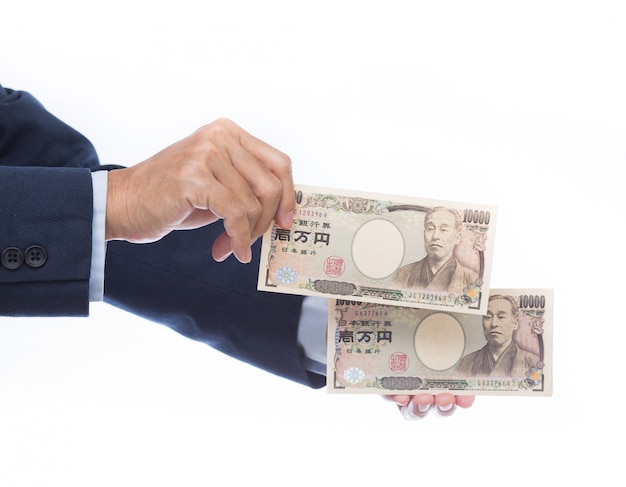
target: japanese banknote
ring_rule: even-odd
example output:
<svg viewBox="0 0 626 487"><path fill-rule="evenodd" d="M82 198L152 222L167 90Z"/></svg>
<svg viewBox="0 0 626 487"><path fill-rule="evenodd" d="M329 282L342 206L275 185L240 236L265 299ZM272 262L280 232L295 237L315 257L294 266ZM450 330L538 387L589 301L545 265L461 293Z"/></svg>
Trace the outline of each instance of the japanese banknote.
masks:
<svg viewBox="0 0 626 487"><path fill-rule="evenodd" d="M376 194L305 186L296 186L297 204L294 225L289 229L283 230L274 225L263 237L258 285L259 290L274 292L348 299L374 303L391 304L428 309L484 314L489 290L497 209L491 206Z"/></svg>
<svg viewBox="0 0 626 487"><path fill-rule="evenodd" d="M330 393L407 394L449 392L455 394L516 395L548 396L552 391L553 291L545 289L492 290L485 316L365 303L341 299L329 301L327 386Z"/></svg>

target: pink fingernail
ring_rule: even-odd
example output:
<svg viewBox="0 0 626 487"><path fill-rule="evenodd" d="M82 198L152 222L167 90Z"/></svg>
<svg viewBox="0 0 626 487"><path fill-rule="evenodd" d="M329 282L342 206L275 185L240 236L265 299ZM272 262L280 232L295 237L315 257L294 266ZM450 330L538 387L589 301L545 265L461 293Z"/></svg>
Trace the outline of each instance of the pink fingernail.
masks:
<svg viewBox="0 0 626 487"><path fill-rule="evenodd" d="M218 262L222 262L226 260L232 253L232 251L231 251L220 257L215 259Z"/></svg>
<svg viewBox="0 0 626 487"><path fill-rule="evenodd" d="M454 404L455 403L450 403L450 404L438 406L439 410L442 412L447 412L451 410L453 408Z"/></svg>
<svg viewBox="0 0 626 487"><path fill-rule="evenodd" d="M426 413L431 408L431 404L418 404L417 407L419 413Z"/></svg>

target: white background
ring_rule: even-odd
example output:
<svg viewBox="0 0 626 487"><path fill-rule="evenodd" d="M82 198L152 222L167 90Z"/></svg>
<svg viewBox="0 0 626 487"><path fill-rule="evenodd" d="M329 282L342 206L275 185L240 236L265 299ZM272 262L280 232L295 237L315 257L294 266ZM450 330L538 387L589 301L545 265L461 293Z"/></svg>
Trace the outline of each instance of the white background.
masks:
<svg viewBox="0 0 626 487"><path fill-rule="evenodd" d="M446 419L431 415L418 423L404 421L392 405L375 396L332 396L281 380L181 337L161 325L143 321L100 303L92 306L90 319L0 319L0 486L287 485L461 484L468 481L489 485L546 485L550 482L613 485L623 478L624 283L623 224L626 141L626 17L617 2L483 1L420 2L318 1L40 1L2 2L0 13L0 81L4 86L31 91L53 112L93 140L103 163L134 164L217 117L227 117L292 156L296 182L387 193L490 204L500 207L492 282L493 287L549 287L555 289L554 395L550 398L477 397L475 406Z"/></svg>

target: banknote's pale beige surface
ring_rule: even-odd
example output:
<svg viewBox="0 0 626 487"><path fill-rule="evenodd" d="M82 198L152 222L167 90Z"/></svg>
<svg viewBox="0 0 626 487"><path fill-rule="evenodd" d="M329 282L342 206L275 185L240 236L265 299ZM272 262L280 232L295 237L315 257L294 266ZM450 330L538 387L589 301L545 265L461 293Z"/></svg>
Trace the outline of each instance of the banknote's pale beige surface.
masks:
<svg viewBox="0 0 626 487"><path fill-rule="evenodd" d="M497 209L491 206L376 194L306 186L296 186L297 205L294 223L291 229L285 230L273 226L263 237L258 286L259 290L282 293L351 299L368 302L481 314L485 312L490 280Z"/></svg>
<svg viewBox="0 0 626 487"><path fill-rule="evenodd" d="M503 290L491 289L486 316L354 302L342 299L329 301L327 388L332 393L408 394L450 392L454 394L549 396L552 392L553 291L547 289Z"/></svg>

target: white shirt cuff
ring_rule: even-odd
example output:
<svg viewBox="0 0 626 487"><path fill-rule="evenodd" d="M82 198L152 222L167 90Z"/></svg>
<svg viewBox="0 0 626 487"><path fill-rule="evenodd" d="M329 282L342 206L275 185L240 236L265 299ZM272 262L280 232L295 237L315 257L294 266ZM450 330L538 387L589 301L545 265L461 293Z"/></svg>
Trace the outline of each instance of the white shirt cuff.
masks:
<svg viewBox="0 0 626 487"><path fill-rule="evenodd" d="M307 369L325 375L325 367L327 362L326 353L327 345L328 299L308 296L303 299L298 330L298 342L303 349L306 360Z"/></svg>
<svg viewBox="0 0 626 487"><path fill-rule="evenodd" d="M104 275L106 246L105 237L106 207L108 171L92 171L93 199L92 243L91 271L89 285L89 298L91 302L102 301L104 292Z"/></svg>

